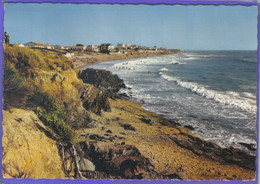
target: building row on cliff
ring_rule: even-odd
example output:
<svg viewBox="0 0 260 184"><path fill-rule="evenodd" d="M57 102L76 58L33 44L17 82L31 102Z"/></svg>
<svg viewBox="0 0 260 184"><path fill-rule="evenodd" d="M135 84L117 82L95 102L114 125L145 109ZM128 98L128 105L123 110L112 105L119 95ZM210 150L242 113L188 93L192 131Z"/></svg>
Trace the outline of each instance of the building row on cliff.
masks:
<svg viewBox="0 0 260 184"><path fill-rule="evenodd" d="M98 52L106 53L115 52L124 52L124 50L137 50L135 51L150 50L157 51L157 48L155 47L152 48L148 47L144 47L136 45L131 45L120 43L117 44L117 47L115 47L110 43L104 43L98 46L96 45L92 45L84 46L80 44L78 44L75 46L53 46L48 44L44 44L39 42L32 41L34 42L29 42L23 45L21 44L18 46L23 46L31 48L53 49L58 49L72 51L78 51L85 52L83 51Z"/></svg>

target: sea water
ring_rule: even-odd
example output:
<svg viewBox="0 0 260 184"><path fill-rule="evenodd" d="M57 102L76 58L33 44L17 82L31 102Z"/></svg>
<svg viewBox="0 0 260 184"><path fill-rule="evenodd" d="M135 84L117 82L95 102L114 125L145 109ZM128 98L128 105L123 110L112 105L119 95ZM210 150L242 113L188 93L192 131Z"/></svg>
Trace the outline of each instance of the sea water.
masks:
<svg viewBox="0 0 260 184"><path fill-rule="evenodd" d="M120 91L121 93L125 93L130 97L135 100L143 102L143 107L148 110L162 115L166 118L179 122L182 126L191 125L195 128L192 132L208 140L216 143L223 147L227 147L231 146L243 149L249 153L254 154L241 145L240 142L252 144L256 147L256 117L257 107L256 103L257 83L257 51L192 51L169 55L105 62L90 66L92 68L109 70L123 79L128 88Z"/></svg>

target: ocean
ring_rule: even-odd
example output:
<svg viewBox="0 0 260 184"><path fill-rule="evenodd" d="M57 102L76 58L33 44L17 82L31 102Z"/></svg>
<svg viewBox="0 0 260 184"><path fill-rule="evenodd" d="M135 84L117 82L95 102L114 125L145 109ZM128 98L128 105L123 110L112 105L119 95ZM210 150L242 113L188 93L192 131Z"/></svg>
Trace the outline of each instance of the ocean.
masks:
<svg viewBox="0 0 260 184"><path fill-rule="evenodd" d="M214 142L218 144L222 147L227 147L231 146L242 149L254 155L255 153L246 149L240 142L250 144L256 147L256 121L257 107L256 103L257 83L257 51L189 51L170 55L105 62L89 66L91 68L108 70L122 78L128 88L120 91L121 93L125 93L132 99L136 101L143 102L143 108L147 110L155 112L162 115L166 118L178 122L183 126L190 125L195 128L192 132L202 137L206 140Z"/></svg>

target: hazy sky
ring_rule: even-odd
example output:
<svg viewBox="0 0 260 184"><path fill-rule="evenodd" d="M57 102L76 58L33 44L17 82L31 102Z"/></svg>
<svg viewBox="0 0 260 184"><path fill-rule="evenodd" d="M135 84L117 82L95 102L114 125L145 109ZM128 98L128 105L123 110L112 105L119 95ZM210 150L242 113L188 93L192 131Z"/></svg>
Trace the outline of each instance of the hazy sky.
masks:
<svg viewBox="0 0 260 184"><path fill-rule="evenodd" d="M104 4L100 5L82 4L54 4L46 3L42 4L30 3L10 3L5 5L5 10L4 25L5 31L9 33L11 43L26 43L30 41L36 41L56 45L73 45L80 43L86 45L92 44L111 43L115 45L120 42L130 44L136 44L146 46L152 46L190 50L257 50L257 6L193 6L171 5L108 5Z"/></svg>

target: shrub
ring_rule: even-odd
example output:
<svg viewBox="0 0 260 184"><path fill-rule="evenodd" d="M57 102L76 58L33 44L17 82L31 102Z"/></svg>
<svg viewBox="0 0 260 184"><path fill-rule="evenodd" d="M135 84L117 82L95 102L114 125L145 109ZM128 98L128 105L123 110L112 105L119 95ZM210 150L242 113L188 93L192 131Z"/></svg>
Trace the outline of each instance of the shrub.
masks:
<svg viewBox="0 0 260 184"><path fill-rule="evenodd" d="M50 94L46 92L42 92L38 90L36 90L32 98L31 99L32 102L37 106L39 106L43 108L48 112L58 111L59 110L59 106L58 106L55 98L50 95Z"/></svg>
<svg viewBox="0 0 260 184"><path fill-rule="evenodd" d="M30 95L30 91L28 90L24 84L23 79L15 68L12 64L8 62L4 62L4 77L3 81L4 93L4 108L6 109L10 106L16 107L20 107L24 105L25 105L27 97Z"/></svg>
<svg viewBox="0 0 260 184"><path fill-rule="evenodd" d="M51 128L56 134L60 136L62 142L66 144L75 144L76 142L77 135L73 128L65 123L64 120L58 117L57 114L53 113L49 113L43 109L39 107L37 107L36 111L37 115L42 122L47 126Z"/></svg>

